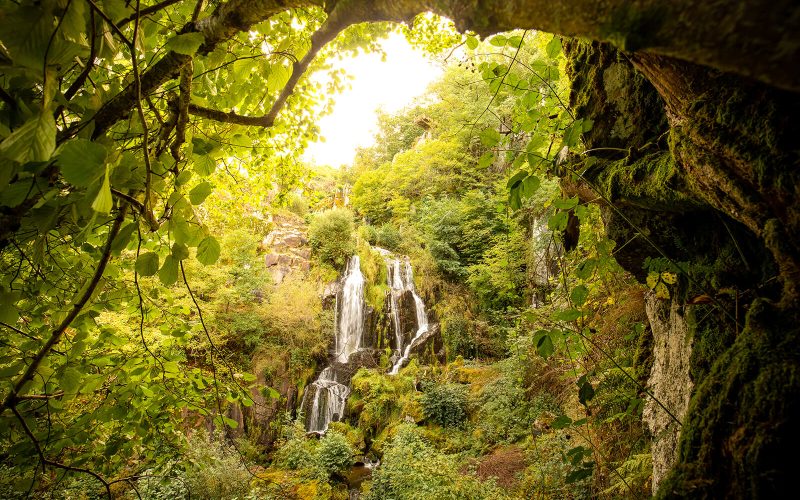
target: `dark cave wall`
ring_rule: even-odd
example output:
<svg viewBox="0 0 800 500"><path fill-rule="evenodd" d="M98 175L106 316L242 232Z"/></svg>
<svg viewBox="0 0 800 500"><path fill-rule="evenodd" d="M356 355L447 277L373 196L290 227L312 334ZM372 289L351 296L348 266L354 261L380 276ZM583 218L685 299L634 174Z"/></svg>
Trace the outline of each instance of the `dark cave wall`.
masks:
<svg viewBox="0 0 800 500"><path fill-rule="evenodd" d="M585 202L599 194L608 234L622 249L615 255L622 266L643 282L648 272L643 267L646 259L677 262L682 272L674 301L693 304L685 316L692 341L689 373L694 389L680 433L677 462L660 486L657 497L768 497L788 491L791 470L777 459L800 442L791 422L800 417L799 338L797 325L798 247L798 145L794 144L800 130L792 121L800 103L796 95L712 70L656 56L625 55L604 44L570 40L564 44L572 87L570 103L577 117L594 119L594 127L584 138L587 154L574 165L584 170L584 183L564 183L564 189L581 195Z"/></svg>

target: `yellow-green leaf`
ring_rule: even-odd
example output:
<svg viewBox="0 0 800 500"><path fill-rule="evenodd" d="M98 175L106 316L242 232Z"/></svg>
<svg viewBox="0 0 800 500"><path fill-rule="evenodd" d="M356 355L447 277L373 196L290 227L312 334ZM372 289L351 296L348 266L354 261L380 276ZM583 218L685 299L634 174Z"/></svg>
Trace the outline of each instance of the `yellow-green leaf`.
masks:
<svg viewBox="0 0 800 500"><path fill-rule="evenodd" d="M205 265L210 265L215 263L219 257L221 249L219 244L213 236L208 236L202 240L198 246L196 258L200 262Z"/></svg>
<svg viewBox="0 0 800 500"><path fill-rule="evenodd" d="M107 150L103 145L84 139L74 139L65 143L58 149L57 162L66 181L75 186L82 187L88 187L102 176L104 172L103 166L107 156Z"/></svg>
<svg viewBox="0 0 800 500"><path fill-rule="evenodd" d="M147 252L139 255L135 264L135 268L138 273L143 276L153 276L158 272L159 266L159 258L157 254L153 252Z"/></svg>
<svg viewBox="0 0 800 500"><path fill-rule="evenodd" d="M195 32L177 35L166 42L166 47L167 49L183 55L192 55L196 53L200 46L204 43L205 39L201 33Z"/></svg>
<svg viewBox="0 0 800 500"><path fill-rule="evenodd" d="M21 163L32 161L45 161L49 159L55 149L56 139L56 126L52 114L46 110L37 116L29 120L0 143L0 155L8 159Z"/></svg>
<svg viewBox="0 0 800 500"><path fill-rule="evenodd" d="M158 273L160 281L166 286L170 286L176 282L178 278L178 262L171 254L165 258L164 263Z"/></svg>
<svg viewBox="0 0 800 500"><path fill-rule="evenodd" d="M110 188L108 167L106 170L104 178L99 191L95 199L92 204L92 209L100 213L107 214L110 212L113 207L113 199Z"/></svg>
<svg viewBox="0 0 800 500"><path fill-rule="evenodd" d="M676 274L671 272L666 271L661 273L661 278L664 283L671 285L675 284L677 281L677 276Z"/></svg>

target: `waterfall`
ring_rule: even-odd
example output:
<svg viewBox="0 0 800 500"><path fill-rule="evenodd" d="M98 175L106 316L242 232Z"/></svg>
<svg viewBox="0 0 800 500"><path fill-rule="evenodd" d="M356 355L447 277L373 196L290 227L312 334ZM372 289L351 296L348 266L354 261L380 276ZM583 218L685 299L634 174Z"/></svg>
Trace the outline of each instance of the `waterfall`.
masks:
<svg viewBox="0 0 800 500"><path fill-rule="evenodd" d="M389 256L388 252L382 252L386 258L387 266L387 279L390 290L390 303L393 325L395 332L397 349L400 356L390 370L389 374L393 375L397 374L404 364L408 361L412 347L417 340L428 331L429 325L424 303L417 293L414 285L412 268L407 258L402 261L398 258ZM399 299L406 292L410 292L414 300L417 324L417 330L414 337L406 345L400 323L399 306Z"/></svg>
<svg viewBox="0 0 800 500"><path fill-rule="evenodd" d="M321 373L317 380L307 388L302 407L306 408L306 398L312 397L310 407L311 411L307 418L306 427L307 431L322 433L326 431L330 422L340 420L343 414L347 398L350 392L348 386L338 382L336 372L330 367L326 367Z"/></svg>
<svg viewBox="0 0 800 500"><path fill-rule="evenodd" d="M336 355L339 362L346 363L350 355L358 349L360 345L363 331L364 315L364 302L363 298L364 288L364 277L360 269L360 261L358 256L353 255L348 262L341 294L342 299L336 334Z"/></svg>
<svg viewBox="0 0 800 500"><path fill-rule="evenodd" d="M302 409L311 408L307 415L306 431L324 433L327 429L330 422L341 420L350 391L348 377L341 376L338 368L347 363L351 354L357 351L361 344L364 325L364 277L360 269L360 261L358 256L352 256L348 262L341 291L337 297L334 362L322 371L316 381L307 387L301 405Z"/></svg>

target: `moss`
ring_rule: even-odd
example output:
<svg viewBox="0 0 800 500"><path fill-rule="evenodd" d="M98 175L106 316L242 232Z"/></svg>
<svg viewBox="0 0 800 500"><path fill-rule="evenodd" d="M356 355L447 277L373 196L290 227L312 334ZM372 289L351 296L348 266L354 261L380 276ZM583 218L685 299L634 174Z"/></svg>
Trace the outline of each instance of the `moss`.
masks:
<svg viewBox="0 0 800 500"><path fill-rule="evenodd" d="M646 10L626 2L612 12L611 19L601 27L601 36L608 40L621 50L628 51L634 51L652 44L653 33L657 33L665 18L668 13L664 7L654 7Z"/></svg>
<svg viewBox="0 0 800 500"><path fill-rule="evenodd" d="M785 457L800 445L800 430L797 426L800 410L800 321L796 307L781 308L769 301L760 298L751 305L745 328L733 345L718 358L698 387L683 425L678 464L664 481L657 498L781 498L793 489L795 471L785 463Z"/></svg>
<svg viewBox="0 0 800 500"><path fill-rule="evenodd" d="M687 320L690 330L693 334L693 341L690 362L690 375L693 381L703 381L711 370L713 364L735 341L737 329L733 321L722 312L717 305L699 305L688 309Z"/></svg>
<svg viewBox="0 0 800 500"><path fill-rule="evenodd" d="M663 134L667 129L667 125L663 102L651 84L615 49L609 45L595 42L587 42L571 39L564 42L564 52L567 59L566 72L571 84L570 105L577 118L591 118L594 122L593 128L583 137L587 149L604 148L640 148Z"/></svg>
<svg viewBox="0 0 800 500"><path fill-rule="evenodd" d="M625 158L615 161L599 160L585 172L584 177L590 180L596 189L612 203L623 205L630 205L653 211L680 212L699 209L702 204L687 196L681 188L683 184L671 153L667 151L659 151L645 154L637 158L637 152L631 150Z"/></svg>
<svg viewBox="0 0 800 500"><path fill-rule="evenodd" d="M653 345L654 337L651 329L648 325L637 338L633 361L636 379L644 386L646 384L650 374L654 360L653 355Z"/></svg>

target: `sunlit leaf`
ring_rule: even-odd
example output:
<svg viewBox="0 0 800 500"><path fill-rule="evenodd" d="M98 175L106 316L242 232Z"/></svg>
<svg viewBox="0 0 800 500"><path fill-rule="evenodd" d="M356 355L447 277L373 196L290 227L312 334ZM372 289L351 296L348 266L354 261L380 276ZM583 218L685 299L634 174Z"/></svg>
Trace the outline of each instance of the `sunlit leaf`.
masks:
<svg viewBox="0 0 800 500"><path fill-rule="evenodd" d="M205 39L202 33L194 32L177 35L166 42L165 48L180 54L187 55L192 55L196 53L200 46L204 43Z"/></svg>
<svg viewBox="0 0 800 500"><path fill-rule="evenodd" d="M158 272L159 280L166 286L170 286L177 282L178 276L178 262L171 254L165 258L162 268Z"/></svg>
<svg viewBox="0 0 800 500"><path fill-rule="evenodd" d="M200 242L197 249L197 253L196 257L198 261L205 265L210 265L215 263L219 257L221 249L219 244L213 236L208 236Z"/></svg>
<svg viewBox="0 0 800 500"><path fill-rule="evenodd" d="M211 194L213 190L212 185L208 182L203 182L194 187L189 193L189 199L193 205L199 205Z"/></svg>

